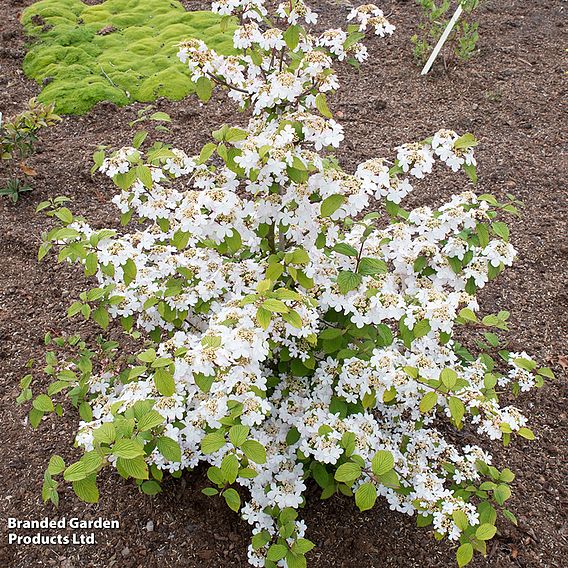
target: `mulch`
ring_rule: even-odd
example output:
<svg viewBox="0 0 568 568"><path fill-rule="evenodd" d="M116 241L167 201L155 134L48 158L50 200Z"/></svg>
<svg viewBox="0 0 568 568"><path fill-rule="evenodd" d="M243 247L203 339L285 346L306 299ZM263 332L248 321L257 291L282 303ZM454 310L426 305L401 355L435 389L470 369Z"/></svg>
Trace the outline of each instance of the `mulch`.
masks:
<svg viewBox="0 0 568 568"><path fill-rule="evenodd" d="M566 44L567 4L560 0L489 0L480 11L480 53L466 65L437 65L425 79L412 59L410 37L416 30L418 9L411 0L392 0L382 3L398 31L391 39L370 41L371 61L358 72L341 72L342 88L332 102L347 132L340 159L346 170L373 156L392 156L395 145L425 138L440 127L473 132L480 140L477 191L502 197L511 192L525 203L522 218L511 221L512 240L519 252L517 263L480 294L482 309L488 313L504 309L511 310L510 349L527 351L558 374L537 393L521 396L517 403L529 415L538 439L533 443L518 439L507 448L493 447L496 466L508 466L517 474L509 507L519 518L518 528L502 520L486 559L476 558L473 567L564 567L568 556L568 492L566 481L568 421L566 372L568 349L567 239L566 128L562 105L566 92L565 64L561 60ZM43 334L80 332L94 338L96 328L65 319L66 308L78 296L84 281L77 269L57 265L53 256L39 264L36 259L40 233L50 227L49 220L33 211L41 200L63 194L74 198L72 208L100 228L118 223L116 210L109 204L113 188L100 176L90 177L91 155L98 145L120 146L129 143L134 132L128 125L142 105L119 109L103 102L83 117L65 117L61 124L43 133L37 152L27 163L37 171L33 191L15 205L0 200L0 299L1 519L0 566L12 568L55 566L72 567L245 567L249 528L218 499L207 498L199 492L208 483L201 470L167 482L161 495L147 498L117 475L105 474L99 505L82 505L67 486L63 488L59 510L41 504L41 483L48 456L59 452L68 462L78 455L71 447L77 416L44 421L35 433L25 423L25 409L14 404L27 361L44 357ZM322 502L313 488L303 515L309 527L308 537L319 545L309 557L311 567L430 568L453 565L455 550L448 542L435 542L429 529L415 529L414 519L390 511L384 503L361 515L350 499L338 497ZM26 44L17 17L30 0L0 0L0 110L7 115L19 111L40 88L20 71ZM7 518L36 519L44 516L119 519L120 529L97 532L96 546L8 546ZM177 103L161 100L154 107L173 116L172 132L162 137L194 154L222 122L241 123L246 118L216 95L205 111L194 97ZM408 204L437 204L468 185L464 177L441 171L428 182L417 186ZM322 21L340 24L346 3L322 0L318 3ZM204 2L184 2L191 8L205 7ZM0 183L10 174L0 170Z"/></svg>

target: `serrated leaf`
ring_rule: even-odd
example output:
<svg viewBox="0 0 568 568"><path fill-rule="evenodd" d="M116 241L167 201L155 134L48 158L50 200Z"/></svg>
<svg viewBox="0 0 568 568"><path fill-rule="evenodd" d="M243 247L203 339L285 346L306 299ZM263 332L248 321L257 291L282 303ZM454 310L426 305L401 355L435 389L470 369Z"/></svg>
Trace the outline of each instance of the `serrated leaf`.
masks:
<svg viewBox="0 0 568 568"><path fill-rule="evenodd" d="M316 97L315 101L316 103L316 107L323 116L327 118L332 118L333 116L328 106L327 101L326 95L323 93L319 93Z"/></svg>
<svg viewBox="0 0 568 568"><path fill-rule="evenodd" d="M230 428L229 433L229 439L232 444L236 447L240 447L246 440L249 434L250 430L249 426L241 425L235 425Z"/></svg>
<svg viewBox="0 0 568 568"><path fill-rule="evenodd" d="M113 443L116 438L116 429L113 423L109 422L104 422L100 427L93 431L93 436L95 440L101 443L109 444Z"/></svg>
<svg viewBox="0 0 568 568"><path fill-rule="evenodd" d="M87 469L84 463L77 461L66 468L63 475L66 481L78 481L84 479L88 474Z"/></svg>
<svg viewBox="0 0 568 568"><path fill-rule="evenodd" d="M497 530L495 526L490 524L486 523L480 525L476 530L475 535L477 539L484 541L489 540L495 536Z"/></svg>
<svg viewBox="0 0 568 568"><path fill-rule="evenodd" d="M158 451L162 454L164 458L171 462L175 462L177 463L181 462L181 449L179 445L176 441L169 437L165 436L162 436L157 439L157 445Z"/></svg>
<svg viewBox="0 0 568 568"><path fill-rule="evenodd" d="M148 479L149 476L148 471L148 467L142 455L137 457L132 459L120 458L117 459L117 468L119 472L126 477L132 477L136 479Z"/></svg>
<svg viewBox="0 0 568 568"><path fill-rule="evenodd" d="M150 430L155 427L160 425L164 423L165 418L158 412L154 410L150 410L150 411L143 415L138 422L138 430L142 432Z"/></svg>
<svg viewBox="0 0 568 568"><path fill-rule="evenodd" d="M388 266L386 262L382 260L368 257L364 257L360 261L358 269L358 273L363 275L372 276L382 274L386 274L388 271Z"/></svg>
<svg viewBox="0 0 568 568"><path fill-rule="evenodd" d="M372 470L375 475L379 476L383 475L394 468L394 458L391 452L384 450L379 450L375 455L372 460Z"/></svg>
<svg viewBox="0 0 568 568"><path fill-rule="evenodd" d="M50 397L45 394L40 394L34 399L32 404L33 408L43 413L47 412L51 412L55 409L52 401Z"/></svg>
<svg viewBox="0 0 568 568"><path fill-rule="evenodd" d="M132 459L136 457L144 455L143 445L138 442L134 440L127 438L122 438L115 443L112 448L112 452L115 456L127 459Z"/></svg>
<svg viewBox="0 0 568 568"><path fill-rule="evenodd" d="M213 85L210 79L206 77L199 77L196 83L196 93L199 99L204 102L208 102L211 97L213 89Z"/></svg>
<svg viewBox="0 0 568 568"><path fill-rule="evenodd" d="M426 393L422 399L419 408L422 413L427 413L435 407L438 399L436 391L431 391Z"/></svg>
<svg viewBox="0 0 568 568"><path fill-rule="evenodd" d="M65 464L63 458L58 455L53 455L50 459L47 470L51 475L57 475L61 473L65 470Z"/></svg>
<svg viewBox="0 0 568 568"><path fill-rule="evenodd" d="M247 440L242 444L241 448L247 458L254 462L258 464L264 464L266 461L266 450L262 444L255 440Z"/></svg>
<svg viewBox="0 0 568 568"><path fill-rule="evenodd" d="M158 392L162 395L167 397L173 395L176 391L175 381L173 375L167 369L163 368L159 368L155 370L154 379L154 383Z"/></svg>
<svg viewBox="0 0 568 568"><path fill-rule="evenodd" d="M238 512L240 508L241 504L241 500L240 496L236 490L231 487L223 492L223 496L227 504L232 511Z"/></svg>
<svg viewBox="0 0 568 568"><path fill-rule="evenodd" d="M153 480L148 480L150 481L145 481L141 484L141 488L144 494L152 496L160 493L162 490L161 485L157 481Z"/></svg>
<svg viewBox="0 0 568 568"><path fill-rule="evenodd" d="M358 288L362 281L362 276L351 271L344 270L339 273L337 280L338 287L341 294L345 294Z"/></svg>
<svg viewBox="0 0 568 568"><path fill-rule="evenodd" d="M329 217L338 210L345 201L345 197L339 194L335 194L328 197L322 201L320 211L320 216L324 218Z"/></svg>
<svg viewBox="0 0 568 568"><path fill-rule="evenodd" d="M72 486L75 493L83 502L92 503L98 503L99 499L99 493L96 482L96 476L90 476L90 477L72 482Z"/></svg>
<svg viewBox="0 0 568 568"><path fill-rule="evenodd" d="M463 543L458 549L456 555L456 559L459 567L461 568L466 565L472 560L473 556L473 546L469 543Z"/></svg>
<svg viewBox="0 0 568 568"><path fill-rule="evenodd" d="M225 435L222 431L218 431L206 435L203 439L201 443L201 448L204 454L208 455L213 453L217 451L223 447L226 443Z"/></svg>
<svg viewBox="0 0 568 568"><path fill-rule="evenodd" d="M355 493L355 500L356 504L361 511L365 511L371 509L374 505L376 501L377 497L376 489L374 485L370 483L365 483L359 487Z"/></svg>
<svg viewBox="0 0 568 568"><path fill-rule="evenodd" d="M335 480L341 482L350 484L356 480L361 474L361 467L355 463L351 462L343 464L339 466L334 475Z"/></svg>

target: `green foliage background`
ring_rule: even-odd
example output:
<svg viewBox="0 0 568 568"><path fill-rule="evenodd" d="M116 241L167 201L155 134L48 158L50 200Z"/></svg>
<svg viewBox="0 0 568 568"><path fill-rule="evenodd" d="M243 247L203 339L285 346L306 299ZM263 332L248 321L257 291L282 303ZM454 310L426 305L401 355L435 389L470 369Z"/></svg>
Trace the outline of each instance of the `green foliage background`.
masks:
<svg viewBox="0 0 568 568"><path fill-rule="evenodd" d="M191 37L202 39L221 53L227 54L232 51L232 28L223 33L220 26L220 18L210 12L201 11L187 12L177 0L107 0L97 5L87 5L79 0L42 0L27 8L22 15L22 22L28 34L35 40L25 58L23 67L26 75L45 85L38 99L44 103L55 102L57 112L64 114L83 114L100 101L110 101L122 106L136 101L147 102L162 96L177 101L195 90L185 66L176 57L178 42ZM110 25L114 30L106 34L96 33Z"/></svg>

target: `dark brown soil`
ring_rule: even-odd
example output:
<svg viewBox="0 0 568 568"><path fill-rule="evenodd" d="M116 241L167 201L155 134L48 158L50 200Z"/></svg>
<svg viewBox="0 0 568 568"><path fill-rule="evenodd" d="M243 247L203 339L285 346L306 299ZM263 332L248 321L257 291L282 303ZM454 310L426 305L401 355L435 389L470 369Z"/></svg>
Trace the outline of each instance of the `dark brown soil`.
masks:
<svg viewBox="0 0 568 568"><path fill-rule="evenodd" d="M476 559L474 567L565 567L568 555L568 495L566 473L568 434L567 385L561 357L568 355L567 241L566 144L562 100L565 91L566 3L560 0L492 0L479 11L482 52L469 63L447 71L438 63L426 79L412 61L409 38L416 30L418 9L411 0L392 0L382 3L398 29L393 39L371 41L372 62L357 73L346 74L333 108L342 112L347 135L341 158L347 168L373 156L390 156L398 143L422 139L442 126L475 133L482 143L478 150L479 192L491 192L501 197L510 191L526 203L522 219L512 221L512 239L519 252L519 261L482 294L482 307L488 312L509 308L513 327L509 343L514 350L525 349L557 372L557 378L534 395L521 397L519 404L530 416L539 440L534 442L516 441L509 449L495 448L497 465L509 465L517 474L510 506L519 518L519 528L503 523L486 560ZM40 200L63 194L74 198L73 208L101 227L117 222L116 210L108 204L112 189L100 176L90 179L90 157L98 144L123 145L133 136L127 123L135 117L139 106L120 109L102 103L85 117L66 117L60 125L44 133L36 155L28 161L37 172L34 191L15 205L0 201L0 279L1 443L0 478L2 482L0 567L20 567L224 567L245 566L249 527L217 500L204 497L199 490L206 484L202 471L168 483L160 496L148 498L114 474L106 477L99 506L83 505L67 487L58 512L41 504L41 480L48 456L56 452L70 460L75 418L44 421L36 433L25 423L25 410L13 404L27 360L44 357L44 332L74 332L78 325L65 319L66 308L81 290L83 278L73 269L57 266L53 257L38 265L36 258L39 235L50 223L33 211ZM339 497L322 503L313 492L304 515L317 548L310 556L311 567L417 568L452 566L454 551L448 543L436 543L428 530L416 530L413 519L391 512L383 503L361 515L351 500ZM119 519L121 529L97 532L97 546L16 546L7 544L7 518L36 519L46 516ZM8 115L21 109L39 89L20 72L25 43L17 17L29 0L0 0L0 110ZM243 120L220 96L203 112L195 98L176 103L161 100L156 106L172 115L174 127L165 139L194 153L218 124ZM463 177L441 174L444 183L417 189L412 203L437 203L466 184ZM339 23L346 8L339 2L322 0L316 3L324 21ZM85 336L95 333L90 326L79 326ZM185 5L194 9L206 4L192 1Z"/></svg>

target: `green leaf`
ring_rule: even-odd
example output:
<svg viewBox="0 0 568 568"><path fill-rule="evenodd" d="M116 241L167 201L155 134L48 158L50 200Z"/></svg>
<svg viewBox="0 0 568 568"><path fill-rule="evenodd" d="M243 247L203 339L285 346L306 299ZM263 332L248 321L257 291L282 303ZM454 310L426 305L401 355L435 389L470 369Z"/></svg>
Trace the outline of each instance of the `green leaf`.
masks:
<svg viewBox="0 0 568 568"><path fill-rule="evenodd" d="M220 468L225 478L229 484L233 484L235 481L239 473L239 460L235 454L227 454L223 459Z"/></svg>
<svg viewBox="0 0 568 568"><path fill-rule="evenodd" d="M435 407L437 403L437 394L434 390L429 392L422 398L419 408L422 413L427 413Z"/></svg>
<svg viewBox="0 0 568 568"><path fill-rule="evenodd" d="M535 440L535 434L529 428L523 427L519 429L518 434L519 435L524 438L528 440Z"/></svg>
<svg viewBox="0 0 568 568"><path fill-rule="evenodd" d="M285 313L289 312L289 308L280 300L273 298L269 298L263 302L262 307L263 309L267 310L272 313Z"/></svg>
<svg viewBox="0 0 568 568"><path fill-rule="evenodd" d="M223 447L226 443L225 435L222 431L218 431L206 435L203 439L201 443L201 448L204 454L208 455L213 453L217 451Z"/></svg>
<svg viewBox="0 0 568 568"><path fill-rule="evenodd" d="M103 329L107 329L110 320L109 315L107 309L103 305L99 305L91 314L94 321Z"/></svg>
<svg viewBox="0 0 568 568"><path fill-rule="evenodd" d="M458 138L454 143L454 149L466 149L474 147L478 145L479 143L473 134L467 133Z"/></svg>
<svg viewBox="0 0 568 568"><path fill-rule="evenodd" d="M67 481L78 481L86 478L88 474L87 469L84 463L79 461L70 465L64 472L64 479Z"/></svg>
<svg viewBox="0 0 568 568"><path fill-rule="evenodd" d="M98 503L99 499L99 492L96 483L96 476L90 476L90 477L72 482L72 486L75 493L83 502L92 503Z"/></svg>
<svg viewBox="0 0 568 568"><path fill-rule="evenodd" d="M171 118L169 114L166 113L161 111L157 111L152 114L149 118L154 121L165 122L171 122Z"/></svg>
<svg viewBox="0 0 568 568"><path fill-rule="evenodd" d="M512 512L507 509L503 509L502 512L504 517L516 526L518 525L518 521L516 517Z"/></svg>
<svg viewBox="0 0 568 568"><path fill-rule="evenodd" d="M255 440L247 440L242 444L241 448L247 458L256 463L260 464L264 464L266 461L266 450L262 444Z"/></svg>
<svg viewBox="0 0 568 568"><path fill-rule="evenodd" d="M364 275L369 276L373 276L381 274L386 274L388 271L388 266L386 262L382 260L368 257L363 257L360 262L358 269L358 273Z"/></svg>
<svg viewBox="0 0 568 568"><path fill-rule="evenodd" d="M419 256L415 261L413 265L413 268L414 272L421 273L424 268L428 265L428 258L424 256Z"/></svg>
<svg viewBox="0 0 568 568"><path fill-rule="evenodd" d="M458 425L462 420L465 414L465 407L462 401L456 397L450 397L448 401L448 405L450 410L451 416Z"/></svg>
<svg viewBox="0 0 568 568"><path fill-rule="evenodd" d="M334 477L337 481L346 483L351 484L361 475L361 467L353 462L349 462L343 464L339 466L335 473Z"/></svg>
<svg viewBox="0 0 568 568"><path fill-rule="evenodd" d="M426 335L430 332L431 328L430 324L428 320L424 319L417 322L414 327L412 331L414 338L418 338L422 337Z"/></svg>
<svg viewBox="0 0 568 568"><path fill-rule="evenodd" d="M356 504L361 511L365 511L371 509L374 505L376 501L377 497L376 489L374 485L370 483L365 483L359 487L355 493L355 500Z"/></svg>
<svg viewBox="0 0 568 568"><path fill-rule="evenodd" d="M256 320L260 327L265 330L269 327L272 317L272 313L268 310L262 307L259 307L256 313Z"/></svg>
<svg viewBox="0 0 568 568"><path fill-rule="evenodd" d="M136 265L132 259L128 259L123 267L124 279L124 283L128 286L136 277L137 273L137 269Z"/></svg>
<svg viewBox="0 0 568 568"><path fill-rule="evenodd" d="M161 485L157 481L153 480L148 480L150 481L145 481L141 484L141 488L144 494L152 496L160 493L162 490Z"/></svg>
<svg viewBox="0 0 568 568"><path fill-rule="evenodd" d="M146 188L151 189L153 186L153 182L151 169L145 165L140 165L136 167L136 176L142 183Z"/></svg>
<svg viewBox="0 0 568 568"><path fill-rule="evenodd" d="M267 555L267 559L271 561L276 562L286 557L288 550L287 546L280 544L272 544L268 550Z"/></svg>
<svg viewBox="0 0 568 568"><path fill-rule="evenodd" d="M474 323L478 321L478 319L476 315L471 309L467 308L464 308L460 310L459 315L460 318L467 322L474 322Z"/></svg>
<svg viewBox="0 0 568 568"><path fill-rule="evenodd" d="M463 543L458 549L456 555L456 559L459 567L461 568L466 565L472 560L473 556L473 548L472 544L468 543Z"/></svg>
<svg viewBox="0 0 568 568"><path fill-rule="evenodd" d="M324 93L320 93L316 96L315 103L316 101L316 106L319 111L324 117L328 118L332 118L333 116L328 106L327 101L326 95Z"/></svg>
<svg viewBox="0 0 568 568"><path fill-rule="evenodd" d="M144 455L143 445L138 442L134 440L127 438L122 438L115 443L112 448L112 452L115 456L127 459L132 459L136 457Z"/></svg>
<svg viewBox="0 0 568 568"><path fill-rule="evenodd" d="M286 43L287 47L292 51L293 51L298 47L299 43L300 34L301 28L299 25L290 25L283 35L283 38Z"/></svg>
<svg viewBox="0 0 568 568"><path fill-rule="evenodd" d="M379 450L375 455L372 460L372 470L374 474L378 476L383 475L394 468L394 458L391 452L384 450Z"/></svg>
<svg viewBox="0 0 568 568"><path fill-rule="evenodd" d="M538 374L544 377L554 380L555 376L552 370L548 367L542 367L544 368L539 368L537 371Z"/></svg>
<svg viewBox="0 0 568 568"><path fill-rule="evenodd" d="M341 254L352 257L356 257L358 255L358 251L352 246L346 243L339 243L334 246L333 250L338 253Z"/></svg>
<svg viewBox="0 0 568 568"><path fill-rule="evenodd" d="M360 274L357 274L351 271L344 270L339 273L337 280L338 287L341 294L346 294L350 291L357 289L360 285L362 281L362 278Z"/></svg>
<svg viewBox="0 0 568 568"><path fill-rule="evenodd" d="M249 426L241 425L235 425L230 428L229 433L229 439L232 444L236 447L240 447L246 440L249 434L250 430Z"/></svg>
<svg viewBox="0 0 568 568"><path fill-rule="evenodd" d="M116 429L113 423L109 422L104 422L100 427L93 431L93 435L94 439L100 443L109 444L113 443L116 438Z"/></svg>
<svg viewBox="0 0 568 568"><path fill-rule="evenodd" d="M307 568L307 563L306 559L304 555L298 555L293 553L290 550L286 556L286 563L288 568Z"/></svg>
<svg viewBox="0 0 568 568"><path fill-rule="evenodd" d="M477 184L478 178L476 168L477 167L473 164L468 164L464 163L462 166L466 174L473 184Z"/></svg>
<svg viewBox="0 0 568 568"><path fill-rule="evenodd" d="M282 318L288 323L297 329L301 329L303 325L303 321L300 315L294 310L292 310L288 313L282 314Z"/></svg>
<svg viewBox="0 0 568 568"><path fill-rule="evenodd" d="M271 538L270 534L265 529L259 533L253 535L251 542L252 546L254 550L258 550L263 547L269 542L270 542Z"/></svg>
<svg viewBox="0 0 568 568"><path fill-rule="evenodd" d="M148 479L149 476L148 471L148 467L142 455L137 457L132 459L118 458L117 463L117 468L120 474L126 477L132 477L136 479Z"/></svg>
<svg viewBox="0 0 568 568"><path fill-rule="evenodd" d="M200 100L204 102L208 102L211 97L213 89L213 85L210 79L206 77L200 77L196 83L196 93Z"/></svg>
<svg viewBox="0 0 568 568"><path fill-rule="evenodd" d="M345 201L345 197L343 195L335 194L328 197L322 201L321 206L320 212L320 216L324 218L329 217L338 210Z"/></svg>
<svg viewBox="0 0 568 568"><path fill-rule="evenodd" d="M154 383L159 393L164 396L172 396L176 390L174 377L167 369L163 368L159 368L155 371L154 378Z"/></svg>
<svg viewBox="0 0 568 568"><path fill-rule="evenodd" d="M454 370L449 368L446 368L441 371L440 378L442 382L448 389L452 389L456 383L458 378L457 374Z"/></svg>
<svg viewBox="0 0 568 568"><path fill-rule="evenodd" d="M163 457L169 461L178 463L181 462L181 450L179 445L176 441L169 437L165 436L162 436L157 439L157 447L159 451L163 456Z"/></svg>
<svg viewBox="0 0 568 568"><path fill-rule="evenodd" d="M503 505L511 496L511 491L508 485L504 484L500 484L493 492L493 496L495 500L499 505Z"/></svg>
<svg viewBox="0 0 568 568"><path fill-rule="evenodd" d="M496 235L503 239L506 243L509 239L509 229L506 223L498 221L496 221L492 224L492 228Z"/></svg>
<svg viewBox="0 0 568 568"><path fill-rule="evenodd" d="M304 538L299 538L292 546L292 552L295 554L304 555L315 547L315 544L309 540Z"/></svg>
<svg viewBox="0 0 568 568"><path fill-rule="evenodd" d="M241 500L240 496L236 490L231 487L223 492L223 496L227 504L232 511L238 512L240 508L241 504Z"/></svg>
<svg viewBox="0 0 568 568"><path fill-rule="evenodd" d="M137 132L133 138L132 146L137 149L141 146L147 137L148 135L148 131L142 130ZM103 153L103 158L104 156L104 151ZM101 164L99 165L102 165L102 161Z"/></svg>
<svg viewBox="0 0 568 568"><path fill-rule="evenodd" d="M490 524L486 523L480 525L476 530L475 534L476 538L483 541L492 539L495 535L497 530L495 526Z"/></svg>
<svg viewBox="0 0 568 568"><path fill-rule="evenodd" d="M52 401L50 397L45 394L41 394L35 398L32 404L33 408L41 412L51 412L55 409Z"/></svg>
<svg viewBox="0 0 568 568"><path fill-rule="evenodd" d="M452 513L452 517L456 525L461 531L465 531L469 526L469 522L467 517L465 513L461 510L457 510Z"/></svg>
<svg viewBox="0 0 568 568"><path fill-rule="evenodd" d="M161 425L165 420L163 416L158 412L154 410L150 410L150 411L143 415L138 422L138 431L142 432L150 430L155 427Z"/></svg>
<svg viewBox="0 0 568 568"><path fill-rule="evenodd" d="M53 455L50 459L47 470L51 475L56 475L62 473L65 469L65 464L63 459L58 455Z"/></svg>

